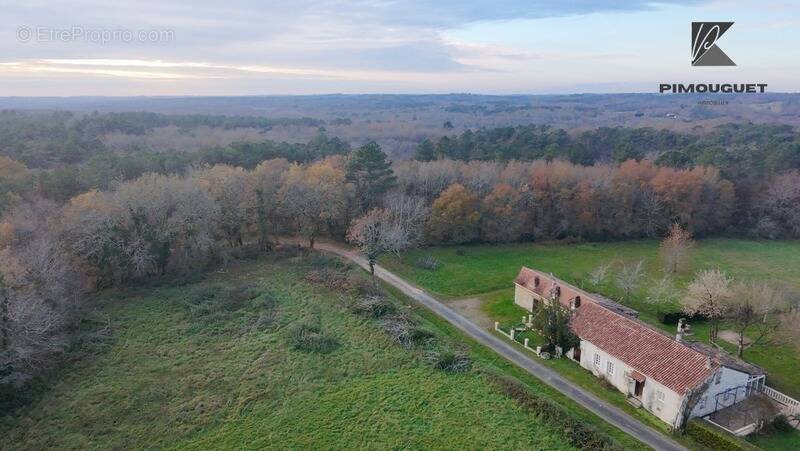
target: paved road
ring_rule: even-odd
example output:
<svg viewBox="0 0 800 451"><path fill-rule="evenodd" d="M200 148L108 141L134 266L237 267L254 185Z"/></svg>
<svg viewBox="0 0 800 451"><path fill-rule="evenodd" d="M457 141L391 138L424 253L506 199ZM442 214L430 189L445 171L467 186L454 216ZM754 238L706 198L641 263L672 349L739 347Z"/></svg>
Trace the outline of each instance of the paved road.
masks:
<svg viewBox="0 0 800 451"><path fill-rule="evenodd" d="M531 356L527 355L507 341L500 338L470 321L423 290L376 264L375 275L395 287L411 298L419 302L455 326L466 334L527 371L618 428L657 450L682 450L686 449L675 441L645 425L617 408L609 404L564 378L554 371L534 360ZM368 262L357 253L340 246L328 243L318 243L315 248L343 256L368 270Z"/></svg>

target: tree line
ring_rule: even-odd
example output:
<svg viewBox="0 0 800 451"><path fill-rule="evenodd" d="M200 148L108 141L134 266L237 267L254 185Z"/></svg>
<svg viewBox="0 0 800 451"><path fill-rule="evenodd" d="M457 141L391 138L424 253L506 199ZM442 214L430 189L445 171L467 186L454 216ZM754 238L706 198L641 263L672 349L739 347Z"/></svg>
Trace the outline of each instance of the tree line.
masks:
<svg viewBox="0 0 800 451"><path fill-rule="evenodd" d="M620 165L583 166L561 161L464 162L451 160L390 162L377 144L369 143L345 155L333 155L311 162L292 162L285 158L267 159L251 168L224 164L199 164L179 174L149 172L131 180L118 182L107 189L91 189L61 203L32 193L25 195L5 194L11 199L0 223L0 385L16 386L42 373L70 343L71 332L83 317L86 294L99 289L206 270L243 255L271 251L279 235L301 236L311 248L322 235L350 241L359 247L372 265L381 255L421 244L450 244L534 240L660 237L676 222L698 236L724 232L741 223L775 236L800 237L800 172L789 172L765 180L758 203L744 204L737 198L735 185L712 167L676 168L658 166L649 161L629 160ZM0 161L0 180L7 186L24 182L24 165L6 158Z"/></svg>

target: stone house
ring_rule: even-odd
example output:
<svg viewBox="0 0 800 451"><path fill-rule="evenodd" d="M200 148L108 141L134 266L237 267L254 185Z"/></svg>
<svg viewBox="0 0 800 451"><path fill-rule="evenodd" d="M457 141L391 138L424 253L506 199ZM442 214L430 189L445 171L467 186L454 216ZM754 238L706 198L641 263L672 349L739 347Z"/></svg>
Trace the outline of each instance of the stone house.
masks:
<svg viewBox="0 0 800 451"><path fill-rule="evenodd" d="M630 403L647 410L674 428L681 427L687 417L704 416L745 398L758 390L764 382L764 373L758 368L698 343L688 343L683 340L682 329L675 338L638 320L638 312L596 294L590 294L552 276L523 266L515 281L515 303L528 311L534 311L536 303L556 300L572 309L571 329L580 339L580 347L568 351L566 355L600 378L604 378L621 392L627 395Z"/></svg>

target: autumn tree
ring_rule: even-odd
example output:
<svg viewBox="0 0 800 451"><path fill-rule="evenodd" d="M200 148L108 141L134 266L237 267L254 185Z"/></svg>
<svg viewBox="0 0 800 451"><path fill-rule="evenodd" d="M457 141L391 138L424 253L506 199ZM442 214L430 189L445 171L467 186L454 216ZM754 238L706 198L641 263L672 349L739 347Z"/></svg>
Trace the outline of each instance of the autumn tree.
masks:
<svg viewBox="0 0 800 451"><path fill-rule="evenodd" d="M787 307L785 298L781 290L770 284L763 282L751 282L747 283L739 283L734 285L730 296L721 298L725 318L729 320L738 336L737 349L737 355L741 358L745 349L746 335L750 338L750 345L769 343L776 337L776 333L781 325L781 319L780 315Z"/></svg>
<svg viewBox="0 0 800 451"><path fill-rule="evenodd" d="M459 244L474 241L479 235L479 224L480 216L478 198L460 184L454 184L445 190L436 200L433 204L428 225L428 236L431 241L439 243Z"/></svg>
<svg viewBox="0 0 800 451"><path fill-rule="evenodd" d="M242 168L225 165L216 165L194 171L191 176L195 184L210 194L215 203L218 210L217 221L219 229L230 247L241 246L243 242L242 231L245 225L246 218L245 199L246 174Z"/></svg>
<svg viewBox="0 0 800 451"><path fill-rule="evenodd" d="M267 250L271 249L270 235L277 232L279 222L278 213L279 198L278 193L281 187L282 175L289 170L290 164L286 159L273 159L264 161L254 168L247 176L246 203L249 222L255 225L257 229L258 242L260 250Z"/></svg>
<svg viewBox="0 0 800 451"><path fill-rule="evenodd" d="M713 342L717 338L720 320L724 317L726 300L732 295L732 280L724 273L718 269L711 269L700 272L690 284L684 297L681 301L683 309L689 315L699 314L708 319L710 323L709 339Z"/></svg>
<svg viewBox="0 0 800 451"><path fill-rule="evenodd" d="M524 226L526 212L522 207L519 193L509 185L499 184L484 198L481 204L481 232L483 240L490 242L507 242L519 240Z"/></svg>
<svg viewBox="0 0 800 451"><path fill-rule="evenodd" d="M660 244L660 253L667 273L674 274L687 268L689 263L691 250L694 246L694 242L690 233L679 224L674 223L670 229L666 237Z"/></svg>
<svg viewBox="0 0 800 451"><path fill-rule="evenodd" d="M23 197L32 191L33 186L31 173L25 165L6 156L0 154L0 214L22 201Z"/></svg>
<svg viewBox="0 0 800 451"><path fill-rule="evenodd" d="M380 204L382 196L396 183L396 178L386 155L377 143L371 142L353 151L346 165L346 179L354 185L356 200L362 212L366 211Z"/></svg>
<svg viewBox="0 0 800 451"><path fill-rule="evenodd" d="M332 224L341 219L347 199L345 184L345 175L343 171L321 162L305 167L298 165L291 166L284 177L283 184L278 194L281 212L292 224L296 232L308 240L309 247L313 248L316 238L325 231L331 228Z"/></svg>
<svg viewBox="0 0 800 451"><path fill-rule="evenodd" d="M348 231L347 236L348 241L357 245L368 261L370 272L374 276L374 267L379 257L389 252L398 253L411 245L411 232L386 209L373 209L354 221Z"/></svg>

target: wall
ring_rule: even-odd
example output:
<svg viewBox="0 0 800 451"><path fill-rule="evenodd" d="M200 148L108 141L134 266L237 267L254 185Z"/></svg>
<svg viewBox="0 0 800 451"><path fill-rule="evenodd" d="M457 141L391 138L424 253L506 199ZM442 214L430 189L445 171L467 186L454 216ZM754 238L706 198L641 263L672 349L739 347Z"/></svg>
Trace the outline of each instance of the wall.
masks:
<svg viewBox="0 0 800 451"><path fill-rule="evenodd" d="M590 343L582 339L581 344L581 366L599 377L603 377L621 392L627 395L634 392L634 381L628 377L633 371L631 367ZM673 425L678 414L683 397L663 385L648 377L645 382L641 399L643 407L668 424ZM615 364L615 370L613 375L607 374L607 365L609 361ZM594 365L594 353L600 354L600 367ZM657 401L657 391L661 391L664 395L664 402Z"/></svg>
<svg viewBox="0 0 800 451"><path fill-rule="evenodd" d="M715 406L715 395L723 392L729 389L746 385L750 377L748 374L725 367L723 367L717 372L721 375L718 380L714 374L714 379L704 395L706 401L704 406L702 398L691 412L691 417L704 416L714 412ZM737 402L744 400L743 392L739 391Z"/></svg>
<svg viewBox="0 0 800 451"><path fill-rule="evenodd" d="M515 284L515 303L521 307L529 311L533 311L534 299L534 293L518 284Z"/></svg>

